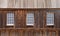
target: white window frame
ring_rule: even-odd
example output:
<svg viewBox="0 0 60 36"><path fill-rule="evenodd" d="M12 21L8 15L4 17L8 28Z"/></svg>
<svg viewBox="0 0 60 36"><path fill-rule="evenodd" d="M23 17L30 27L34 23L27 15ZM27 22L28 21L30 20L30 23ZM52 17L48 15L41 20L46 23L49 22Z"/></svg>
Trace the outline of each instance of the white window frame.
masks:
<svg viewBox="0 0 60 36"><path fill-rule="evenodd" d="M26 16L26 25L29 26L34 26L34 13L27 13ZM32 14L33 16L33 25L31 22L30 25L27 21L28 18L27 18L29 14Z"/></svg>
<svg viewBox="0 0 60 36"><path fill-rule="evenodd" d="M8 23L8 15L11 13L7 13L7 24L5 25L10 26L14 26L14 24L10 23L12 24ZM12 13L13 15L14 17L14 13ZM13 20L13 22L14 22L14 21Z"/></svg>
<svg viewBox="0 0 60 36"><path fill-rule="evenodd" d="M53 23L51 24L50 22L48 25L47 20L47 16L46 17L46 25L51 26L49 25L54 25L54 13L50 12L47 12L47 15L50 14L53 14ZM51 17L50 18L51 20Z"/></svg>

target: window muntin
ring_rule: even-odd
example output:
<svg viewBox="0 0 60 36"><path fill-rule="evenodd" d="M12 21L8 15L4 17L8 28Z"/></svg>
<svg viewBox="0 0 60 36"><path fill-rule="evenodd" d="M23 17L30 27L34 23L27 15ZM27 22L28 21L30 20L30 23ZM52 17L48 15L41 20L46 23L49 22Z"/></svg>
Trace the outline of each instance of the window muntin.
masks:
<svg viewBox="0 0 60 36"><path fill-rule="evenodd" d="M26 20L26 25L34 25L34 13L27 13Z"/></svg>
<svg viewBox="0 0 60 36"><path fill-rule="evenodd" d="M14 13L7 13L7 25L10 26L14 25Z"/></svg>
<svg viewBox="0 0 60 36"><path fill-rule="evenodd" d="M47 13L46 22L47 25L54 25L54 13Z"/></svg>

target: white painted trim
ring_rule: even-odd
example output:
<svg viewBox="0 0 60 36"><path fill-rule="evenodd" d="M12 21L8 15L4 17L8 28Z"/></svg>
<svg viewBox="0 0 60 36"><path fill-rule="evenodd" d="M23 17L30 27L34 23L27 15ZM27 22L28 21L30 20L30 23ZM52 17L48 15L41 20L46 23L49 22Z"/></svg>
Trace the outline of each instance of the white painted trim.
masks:
<svg viewBox="0 0 60 36"><path fill-rule="evenodd" d="M25 24L28 26L33 26L35 24Z"/></svg>
<svg viewBox="0 0 60 36"><path fill-rule="evenodd" d="M7 26L14 26L14 24L7 24Z"/></svg>
<svg viewBox="0 0 60 36"><path fill-rule="evenodd" d="M53 24L46 24L49 25L55 25Z"/></svg>

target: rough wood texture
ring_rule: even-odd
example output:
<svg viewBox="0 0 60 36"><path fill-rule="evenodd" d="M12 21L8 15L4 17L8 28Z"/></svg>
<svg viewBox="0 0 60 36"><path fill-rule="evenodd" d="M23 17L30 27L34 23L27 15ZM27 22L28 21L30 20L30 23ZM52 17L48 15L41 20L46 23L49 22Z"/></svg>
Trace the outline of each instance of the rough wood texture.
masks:
<svg viewBox="0 0 60 36"><path fill-rule="evenodd" d="M49 36L47 35L52 36L59 36L58 33L59 32L53 31L44 31L46 32L42 31L30 30L31 31L27 30L24 31L20 30L11 30L9 31L5 30L0 32L0 36Z"/></svg>
<svg viewBox="0 0 60 36"><path fill-rule="evenodd" d="M0 17L1 21L0 19L1 24L0 22L0 28L29 28L27 27L33 28L31 27L36 28L60 28L59 24L60 26L60 19L59 21L60 17L60 13L59 10L55 9L1 9L0 12ZM54 20L55 18L54 23L56 25L52 26L51 27L46 25L46 14L47 12L54 13L54 18L55 16ZM26 23L26 14L29 13L31 13L29 12L34 13L34 26L27 26ZM7 23L6 19L7 20L6 16L7 18L7 13L11 13L10 12L14 13L14 17L15 21L14 19L15 23L14 22L15 25L11 27L9 25L8 27L6 21Z"/></svg>
<svg viewBox="0 0 60 36"><path fill-rule="evenodd" d="M44 8L40 9L16 9L12 8L13 9L9 8L5 9L7 8L3 9L1 7L0 12L0 36L50 36L48 35L53 36L60 36L59 33L60 35L60 19L59 21L60 17L60 9L54 9L56 8L52 9L50 8L49 10L48 8L42 9ZM47 12L54 13L55 19L54 25L52 26L47 26L46 23L46 14ZM6 16L8 16L6 14L11 12L14 13L14 20L15 18L14 22L15 20L14 26L7 26L6 23L6 18L7 20ZM27 26L26 23L26 14L28 13L34 13L34 26Z"/></svg>

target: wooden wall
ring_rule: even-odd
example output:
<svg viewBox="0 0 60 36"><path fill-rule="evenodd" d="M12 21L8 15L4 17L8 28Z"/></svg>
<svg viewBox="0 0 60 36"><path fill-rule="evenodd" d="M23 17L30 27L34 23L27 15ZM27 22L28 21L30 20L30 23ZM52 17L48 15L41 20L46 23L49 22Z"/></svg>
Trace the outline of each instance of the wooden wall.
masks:
<svg viewBox="0 0 60 36"><path fill-rule="evenodd" d="M60 17L60 9L0 9L0 36L60 36L60 19L59 21ZM15 25L13 26L7 26L6 23L6 14L11 12L14 13L15 19ZM26 23L26 14L31 12L35 14L34 15L35 22L34 26L27 26ZM48 12L52 13L50 12L54 13L55 18L54 16L55 20L54 18L55 22L54 20L54 25L52 26L47 26L46 23L46 13Z"/></svg>
<svg viewBox="0 0 60 36"><path fill-rule="evenodd" d="M46 13L49 12L51 13L52 11L54 14L54 24L55 25L51 26L50 27L55 28L60 28L60 19L59 21L60 17L60 10L53 10L49 9L51 10L47 9L1 9L0 12L0 28L26 28L30 27L31 29L31 27L36 28L49 28L49 25L48 27L46 24ZM7 24L6 21L7 23L6 18L7 20L6 16L7 18L7 13L8 13L11 12L15 14L14 16L16 17L14 17L15 19L14 23L15 21L15 25L10 27L10 26L5 25ZM27 26L26 23L26 14L29 13L30 12L34 13L34 26Z"/></svg>
<svg viewBox="0 0 60 36"><path fill-rule="evenodd" d="M19 30L21 29L18 30L14 29L16 30L12 29L14 30L11 29L9 30L0 30L0 36L59 36L60 32L55 31L51 31L45 30L46 31L41 30L37 31L39 30L27 30L29 29L25 30Z"/></svg>
<svg viewBox="0 0 60 36"><path fill-rule="evenodd" d="M60 1L60 0L0 0L0 8L60 8L60 3L59 5Z"/></svg>

